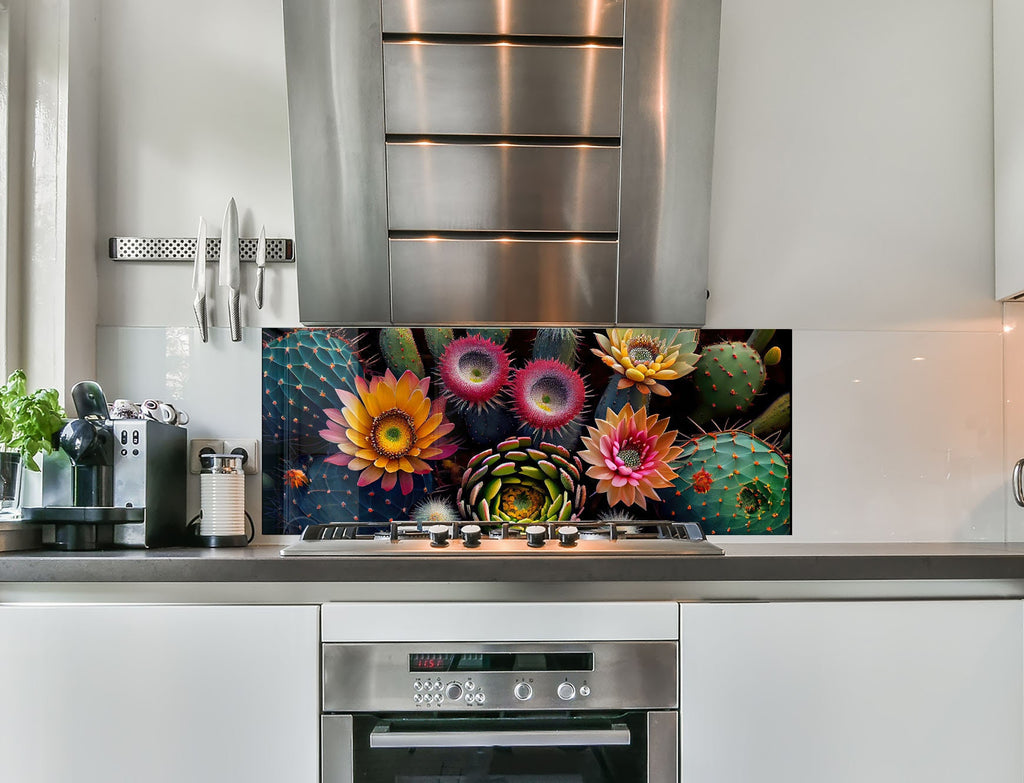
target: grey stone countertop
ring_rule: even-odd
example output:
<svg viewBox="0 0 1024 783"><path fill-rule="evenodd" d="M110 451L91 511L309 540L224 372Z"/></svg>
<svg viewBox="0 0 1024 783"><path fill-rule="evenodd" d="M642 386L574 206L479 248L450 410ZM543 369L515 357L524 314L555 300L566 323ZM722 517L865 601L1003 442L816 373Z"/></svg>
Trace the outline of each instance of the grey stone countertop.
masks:
<svg viewBox="0 0 1024 783"><path fill-rule="evenodd" d="M184 548L74 552L39 550L0 554L0 583L74 582L79 583L239 583L262 582L287 583L414 583L610 583L688 583L806 581L827 582L876 580L895 581L976 580L1024 587L1024 543L823 544L807 543L727 543L715 542L725 550L725 556L632 557L628 556L587 556L539 557L529 554L449 557L413 556L280 557L281 545L264 545L233 549L194 549Z"/></svg>

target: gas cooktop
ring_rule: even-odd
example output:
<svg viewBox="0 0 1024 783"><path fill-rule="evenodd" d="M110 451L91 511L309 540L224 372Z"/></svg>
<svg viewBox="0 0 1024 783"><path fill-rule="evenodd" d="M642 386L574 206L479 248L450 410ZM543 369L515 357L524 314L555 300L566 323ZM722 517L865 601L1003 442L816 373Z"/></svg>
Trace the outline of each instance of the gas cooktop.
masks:
<svg viewBox="0 0 1024 783"><path fill-rule="evenodd" d="M463 523L437 524L425 527L413 522L393 522L387 527L372 528L357 522L308 525L299 541L280 550L282 556L351 556L355 555L390 556L509 556L518 555L557 556L662 556L723 555L722 549L707 541L699 525L691 522L632 521L628 523L575 521L562 523L527 524L489 524Z"/></svg>

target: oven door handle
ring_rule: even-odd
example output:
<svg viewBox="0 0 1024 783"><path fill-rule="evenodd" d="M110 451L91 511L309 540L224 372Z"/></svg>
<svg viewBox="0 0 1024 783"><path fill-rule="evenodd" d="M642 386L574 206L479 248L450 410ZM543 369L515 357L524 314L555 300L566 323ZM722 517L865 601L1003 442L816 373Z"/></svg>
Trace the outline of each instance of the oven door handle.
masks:
<svg viewBox="0 0 1024 783"><path fill-rule="evenodd" d="M378 748L531 747L596 746L630 745L631 737L629 728L623 724L613 724L607 729L508 730L496 731L408 731L392 732L387 724L379 724L371 731L369 742L370 748Z"/></svg>

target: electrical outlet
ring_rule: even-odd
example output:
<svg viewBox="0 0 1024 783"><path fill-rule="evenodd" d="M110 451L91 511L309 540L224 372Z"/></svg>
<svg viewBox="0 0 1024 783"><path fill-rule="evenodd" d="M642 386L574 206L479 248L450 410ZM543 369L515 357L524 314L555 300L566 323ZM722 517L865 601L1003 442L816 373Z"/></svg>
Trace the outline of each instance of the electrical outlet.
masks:
<svg viewBox="0 0 1024 783"><path fill-rule="evenodd" d="M223 442L224 453L231 454L242 454L244 458L243 463L243 470L245 474L258 474L260 471L260 466L259 439L226 438Z"/></svg>
<svg viewBox="0 0 1024 783"><path fill-rule="evenodd" d="M225 443L223 440L211 439L192 439L189 444L189 472L192 474L199 474L201 470L201 466L200 457L201 453L224 453Z"/></svg>

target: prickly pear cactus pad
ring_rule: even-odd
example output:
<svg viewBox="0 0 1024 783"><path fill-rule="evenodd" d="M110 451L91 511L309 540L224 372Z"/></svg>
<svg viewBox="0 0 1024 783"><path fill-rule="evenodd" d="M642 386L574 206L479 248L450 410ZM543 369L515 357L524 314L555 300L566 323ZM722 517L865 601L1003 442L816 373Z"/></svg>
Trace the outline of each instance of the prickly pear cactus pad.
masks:
<svg viewBox="0 0 1024 783"><path fill-rule="evenodd" d="M790 531L790 475L786 457L763 441L748 433L740 431L722 431L697 436L683 444L678 475L665 502L666 518L698 521L707 534L729 534L736 533L769 534Z"/></svg>
<svg viewBox="0 0 1024 783"><path fill-rule="evenodd" d="M709 535L775 535L791 533L791 333L780 329L712 330L645 328L452 328L265 329L263 333L263 534L298 534L307 524L354 520L371 529L402 519L419 524L471 519L481 526L564 520L615 520L643 530L645 520L697 521Z"/></svg>

